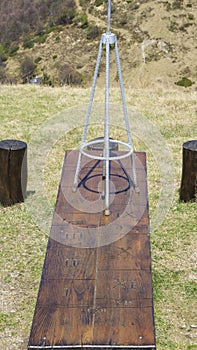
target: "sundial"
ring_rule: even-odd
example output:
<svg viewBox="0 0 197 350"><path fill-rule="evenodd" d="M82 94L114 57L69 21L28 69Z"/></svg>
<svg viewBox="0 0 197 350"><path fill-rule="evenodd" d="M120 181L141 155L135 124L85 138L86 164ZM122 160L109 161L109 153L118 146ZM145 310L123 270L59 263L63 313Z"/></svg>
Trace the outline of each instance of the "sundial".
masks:
<svg viewBox="0 0 197 350"><path fill-rule="evenodd" d="M46 254L28 346L29 349L156 349L155 338L151 267L149 220L146 169L146 154L142 152L133 152L124 92L116 36L110 32L111 2L108 0L108 20L107 31L101 38L88 109L80 149L67 151L65 157ZM114 46L124 114L124 120L127 132L128 142L110 139L110 105L109 101L110 61L111 43ZM87 130L89 123L103 45L106 45L106 70L104 135L102 139L91 141L86 141ZM111 144L124 145L127 151L111 150ZM103 146L98 150L89 149L94 145L98 146L98 142ZM101 178L102 184L100 191L97 189Z"/></svg>
<svg viewBox="0 0 197 350"><path fill-rule="evenodd" d="M99 160L103 162L103 171L102 176L104 184L103 185L103 191L102 195L105 201L105 216L110 214L110 175L109 167L110 169L110 161L118 161L130 156L132 164L133 185L138 191L135 164L133 153L133 148L129 124L129 120L127 110L122 77L118 47L117 39L115 34L111 33L110 29L111 15L111 1L109 0L108 3L108 15L107 32L102 35L100 42L96 65L90 97L81 144L74 180L73 190L76 191L78 186L78 177L80 169L82 154L89 158ZM106 52L106 63L105 96L105 108L104 125L103 148L102 155L98 155L88 152L88 147L94 146L102 141L101 139L87 142L86 140L87 130L89 125L93 100L95 92L96 85L102 54L103 46L105 46ZM124 119L127 135L128 142L124 142L119 140L110 140L110 52L112 45L114 46L118 76L120 87L124 115ZM123 146L128 150L122 154L114 155L110 154L110 143L118 144Z"/></svg>

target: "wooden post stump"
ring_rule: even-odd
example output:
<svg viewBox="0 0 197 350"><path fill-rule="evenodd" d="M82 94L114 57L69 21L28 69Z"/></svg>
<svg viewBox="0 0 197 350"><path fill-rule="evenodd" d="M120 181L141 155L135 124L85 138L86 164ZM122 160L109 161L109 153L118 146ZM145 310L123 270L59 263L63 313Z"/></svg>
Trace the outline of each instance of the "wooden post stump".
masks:
<svg viewBox="0 0 197 350"><path fill-rule="evenodd" d="M197 194L197 140L190 140L192 141L188 141L183 144L183 157L182 174L182 178L180 192L180 200L187 202L191 200L196 200Z"/></svg>
<svg viewBox="0 0 197 350"><path fill-rule="evenodd" d="M23 202L26 196L27 178L27 144L24 142L16 140L4 140L0 142L0 202L6 206L14 204L19 202Z"/></svg>

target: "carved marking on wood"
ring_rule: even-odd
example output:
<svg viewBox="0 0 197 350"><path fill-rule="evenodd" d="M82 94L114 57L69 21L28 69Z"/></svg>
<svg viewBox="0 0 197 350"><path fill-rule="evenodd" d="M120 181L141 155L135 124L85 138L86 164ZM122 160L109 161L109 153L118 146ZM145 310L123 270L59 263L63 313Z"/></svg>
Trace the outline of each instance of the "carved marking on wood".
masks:
<svg viewBox="0 0 197 350"><path fill-rule="evenodd" d="M130 287L129 289L127 285L126 287L126 283L128 282L124 281L120 281L117 279L114 280L115 284L114 286L113 284L113 288L117 288L119 286L124 289L124 290L129 291Z"/></svg>
<svg viewBox="0 0 197 350"><path fill-rule="evenodd" d="M65 163L56 206L56 215L52 224L51 235L49 239L42 277L29 343L29 350L40 345L53 348L57 346L68 347L78 346L88 350L91 345L102 348L109 347L115 344L120 349L127 346L155 349L155 343L150 255L149 244L149 224L148 209L145 210L138 223L137 215L138 207L129 209L122 217L122 209L128 202L128 197L126 192L115 195L115 202L112 207L112 212L108 220L103 220L103 213L90 214L77 211L65 199L62 192L63 185L71 191L72 181L77 159L72 151L73 156ZM121 232L123 225L128 230L126 234L103 246L94 246L90 248L80 248L80 240L88 244L92 240L100 239L101 227L116 223L117 217L119 221L117 227ZM146 180L143 172L137 174L144 187L139 196L139 203L141 203L141 193L147 200ZM95 199L95 194L88 191L81 186L79 190L83 191L87 200ZM145 155L141 153L134 154L145 167ZM94 178L94 172L92 172L91 184L97 185L98 176ZM89 233L92 227L96 228L94 237ZM117 180L121 189L123 179L120 176ZM115 164L111 164L113 174L117 170ZM125 159L123 163L126 168L129 161ZM114 234L112 229L109 234Z"/></svg>

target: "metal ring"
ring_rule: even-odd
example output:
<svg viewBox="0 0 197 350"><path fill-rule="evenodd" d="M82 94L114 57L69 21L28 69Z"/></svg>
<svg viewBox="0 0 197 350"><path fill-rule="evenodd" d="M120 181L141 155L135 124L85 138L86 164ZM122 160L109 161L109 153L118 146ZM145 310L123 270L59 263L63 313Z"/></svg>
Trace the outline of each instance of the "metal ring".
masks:
<svg viewBox="0 0 197 350"><path fill-rule="evenodd" d="M80 152L84 155L92 159L101 160L107 161L106 157L102 156L88 154L86 150L83 149L91 145L100 143L102 141L95 140L93 140L83 144L80 149ZM133 147L127 143L117 140L110 140L110 142L119 144L124 146L128 148L129 150L128 152L122 155L116 156L111 156L107 159L110 160L120 160L125 158L129 156L133 153Z"/></svg>

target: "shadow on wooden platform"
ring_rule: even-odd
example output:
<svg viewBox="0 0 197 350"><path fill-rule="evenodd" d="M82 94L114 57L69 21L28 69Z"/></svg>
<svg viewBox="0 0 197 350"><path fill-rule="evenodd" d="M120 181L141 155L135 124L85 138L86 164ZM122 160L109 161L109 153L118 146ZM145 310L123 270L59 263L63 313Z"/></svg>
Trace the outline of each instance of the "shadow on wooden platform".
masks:
<svg viewBox="0 0 197 350"><path fill-rule="evenodd" d="M111 188L111 216L105 217L103 213L103 202L101 198L101 183L102 167L101 162L84 159L79 177L79 186L76 193L72 192L73 181L78 154L77 150L66 153L46 255L29 342L27 349L156 349L155 340L150 245L147 185L146 176L146 158L145 153L135 153L137 176L140 189L140 193L136 193L130 178L131 170L130 158L117 162L111 162L110 174Z"/></svg>

